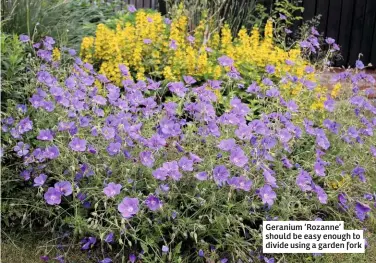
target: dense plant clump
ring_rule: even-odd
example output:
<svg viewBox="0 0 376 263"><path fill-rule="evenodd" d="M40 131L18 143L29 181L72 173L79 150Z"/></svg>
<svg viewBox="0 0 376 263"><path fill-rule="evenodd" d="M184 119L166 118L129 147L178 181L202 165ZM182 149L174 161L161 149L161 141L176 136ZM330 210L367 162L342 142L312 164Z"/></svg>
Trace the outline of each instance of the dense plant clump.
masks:
<svg viewBox="0 0 376 263"><path fill-rule="evenodd" d="M87 251L91 261L104 263L115 262L272 262L301 262L314 256L308 255L263 255L262 250L262 220L344 220L347 228L371 227L365 231L366 238L374 234L376 199L376 105L368 97L375 89L375 79L361 70L365 67L359 60L356 68L336 75L332 80L333 89L329 91L319 82L314 68L302 54L317 53L321 48L317 31L312 27L307 38L288 51L274 45L271 20L266 25L264 38L260 39L257 28L249 35L243 29L233 41L226 26L209 40L200 26L191 35L186 30L187 17L182 16L167 22L159 13L139 11L130 6L128 11L136 12L135 23L127 22L114 30L104 25L98 25L96 37L83 39L80 59L72 49L56 47L54 38L47 37L35 44L27 35L21 35L20 40L37 62L33 64L35 75L24 85L33 92L24 103L9 107L2 120L2 168L7 180L2 210L9 226L13 215L23 214L22 225L27 219L29 210L18 210L13 207L26 205L39 215L37 221L45 227L64 231L63 237L78 238L81 250ZM59 255L43 255L42 261L55 260L63 262L66 251L61 246ZM325 39L329 54L338 49L333 39ZM366 81L371 88L362 91L357 87ZM218 106L224 99L227 103L225 109ZM15 199L14 188L19 190Z"/></svg>
<svg viewBox="0 0 376 263"><path fill-rule="evenodd" d="M285 96L306 98L307 91L313 91L315 96L309 95L309 100L305 98L299 106L323 111L325 99L325 87L317 85L315 70L306 58L310 54L319 52L320 47L317 30L311 30L305 41L301 42L302 47L297 43L290 48L283 49L273 43L273 23L270 19L266 24L263 38L261 39L259 29L255 26L249 35L244 27L240 30L237 38L233 39L228 24L220 30L211 30L210 21L203 19L193 33L188 31L188 19L183 12L173 19L163 18L160 13L131 10L136 19L127 21L117 20L116 30L103 24L98 25L95 37L84 37L81 47L81 56L85 62L91 63L117 85L127 78L122 75L118 65L123 63L131 73L126 77L141 80L150 78L168 81L180 81L185 74L194 77L196 81L235 79L240 86L256 83L264 90L268 88L273 80L278 81L283 80L280 87ZM326 59L330 59L338 49L337 43L331 41L327 41L329 48L326 54ZM249 103L251 98L243 89L235 89L234 94ZM276 24L280 27L284 25L286 18L282 16ZM228 97L230 88L222 89L223 97ZM219 103L228 106L229 101L223 101L219 97Z"/></svg>

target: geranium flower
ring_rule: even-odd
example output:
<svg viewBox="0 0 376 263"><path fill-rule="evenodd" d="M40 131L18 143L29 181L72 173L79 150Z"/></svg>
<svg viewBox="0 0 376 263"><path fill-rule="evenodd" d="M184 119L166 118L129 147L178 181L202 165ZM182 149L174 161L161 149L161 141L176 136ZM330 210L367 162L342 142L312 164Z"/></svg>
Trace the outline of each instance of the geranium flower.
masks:
<svg viewBox="0 0 376 263"><path fill-rule="evenodd" d="M313 191L316 192L318 199L319 199L320 203L325 204L327 204L327 201L328 197L324 190L321 187L317 185L313 185Z"/></svg>
<svg viewBox="0 0 376 263"><path fill-rule="evenodd" d="M152 152L148 151L143 151L145 152L141 152L139 155L140 160L142 164L148 167L152 167L154 163L155 160L153 156Z"/></svg>
<svg viewBox="0 0 376 263"><path fill-rule="evenodd" d="M230 175L230 174L225 166L221 165L217 165L219 166L214 167L213 172L213 176L214 180L217 184L221 186L222 185L225 183Z"/></svg>
<svg viewBox="0 0 376 263"><path fill-rule="evenodd" d="M59 192L65 196L67 196L71 195L73 191L71 183L68 181L61 181L54 184L54 188L58 190Z"/></svg>
<svg viewBox="0 0 376 263"><path fill-rule="evenodd" d="M28 35L21 34L19 37L19 40L24 43L28 42L29 40L30 42L30 39Z"/></svg>
<svg viewBox="0 0 376 263"><path fill-rule="evenodd" d="M85 139L81 139L77 137L74 137L69 144L70 148L74 151L82 152L86 151L86 145L87 143Z"/></svg>
<svg viewBox="0 0 376 263"><path fill-rule="evenodd" d="M108 197L110 198L115 196L119 194L121 194L120 193L122 186L121 184L118 184L111 182L103 189L104 194Z"/></svg>
<svg viewBox="0 0 376 263"><path fill-rule="evenodd" d="M227 56L222 56L218 58L218 61L220 65L225 67L229 66L228 67L233 65L234 61L233 59Z"/></svg>
<svg viewBox="0 0 376 263"><path fill-rule="evenodd" d="M121 143L117 142L112 142L108 145L107 150L107 151L110 156L113 156L119 153L121 148Z"/></svg>
<svg viewBox="0 0 376 263"><path fill-rule="evenodd" d="M218 146L218 148L224 151L229 151L234 148L237 147L235 140L236 139L231 138L229 139L225 139L220 142Z"/></svg>
<svg viewBox="0 0 376 263"><path fill-rule="evenodd" d="M237 148L231 150L230 159L231 163L239 167L244 167L248 162L248 158L245 154L243 150L239 147L235 147Z"/></svg>
<svg viewBox="0 0 376 263"><path fill-rule="evenodd" d="M41 174L34 179L34 184L33 186L39 187L44 185L45 182L47 178L47 175L43 174Z"/></svg>
<svg viewBox="0 0 376 263"><path fill-rule="evenodd" d="M21 157L27 155L29 153L30 145L28 144L23 143L25 142L18 142L16 146L14 146L13 150L16 152L19 157Z"/></svg>
<svg viewBox="0 0 376 263"><path fill-rule="evenodd" d="M239 176L241 177L233 177L227 180L228 184L236 189L240 189L246 191L250 191L250 189L252 185L252 181L247 178L243 176Z"/></svg>
<svg viewBox="0 0 376 263"><path fill-rule="evenodd" d="M137 259L137 256L135 254L131 253L129 256L129 260L131 263L135 263Z"/></svg>
<svg viewBox="0 0 376 263"><path fill-rule="evenodd" d="M207 180L208 177L207 172L200 172L196 174L195 177L197 179L200 181L204 181Z"/></svg>
<svg viewBox="0 0 376 263"><path fill-rule="evenodd" d="M180 167L183 171L193 171L193 161L184 156L179 160L179 163L178 163Z"/></svg>
<svg viewBox="0 0 376 263"><path fill-rule="evenodd" d="M162 248L162 252L164 253L168 253L169 250L168 246L163 245Z"/></svg>
<svg viewBox="0 0 376 263"><path fill-rule="evenodd" d="M359 166L358 166L354 168L351 173L353 177L356 176L358 176L360 180L360 181L364 182L366 181L365 174L365 169L363 167Z"/></svg>
<svg viewBox="0 0 376 263"><path fill-rule="evenodd" d="M139 202L138 198L135 198L125 197L122 201L118 206L118 210L124 218L129 219L131 218L138 213L139 209Z"/></svg>
<svg viewBox="0 0 376 263"><path fill-rule="evenodd" d="M61 203L61 198L62 194L58 189L51 187L50 186L45 194L44 193L44 198L46 202L50 205L57 205Z"/></svg>
<svg viewBox="0 0 376 263"><path fill-rule="evenodd" d="M263 203L269 205L267 206L272 206L274 203L274 201L276 198L277 197L275 192L273 190L269 185L264 185L262 188L258 189L258 194L260 198L261 198Z"/></svg>
<svg viewBox="0 0 376 263"><path fill-rule="evenodd" d="M161 208L162 206L162 201L161 203L160 199L153 195L149 195L147 199L145 201L146 206L150 209L150 210L155 211Z"/></svg>
<svg viewBox="0 0 376 263"><path fill-rule="evenodd" d="M364 221L366 217L368 212L372 210L371 209L368 205L358 202L356 202L355 209L355 213L357 217L360 221Z"/></svg>
<svg viewBox="0 0 376 263"><path fill-rule="evenodd" d="M305 191L310 191L312 190L312 186L313 182L312 178L309 174L309 173L303 170L302 169L296 179L296 183L297 185L302 191L307 192Z"/></svg>

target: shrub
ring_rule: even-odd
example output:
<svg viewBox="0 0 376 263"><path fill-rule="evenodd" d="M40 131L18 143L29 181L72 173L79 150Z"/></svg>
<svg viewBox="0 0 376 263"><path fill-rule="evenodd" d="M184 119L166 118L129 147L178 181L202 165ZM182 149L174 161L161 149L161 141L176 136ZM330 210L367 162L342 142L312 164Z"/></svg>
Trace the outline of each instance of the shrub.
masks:
<svg viewBox="0 0 376 263"><path fill-rule="evenodd" d="M255 27L249 35L244 27L240 30L237 38L232 38L229 27L225 25L220 31L211 29L211 22L203 19L193 33L188 31L188 18L181 12L178 16L171 20L164 18L158 13L148 13L143 10L139 10L128 16L127 20L119 20L115 30L103 24L98 25L95 37L84 37L81 47L81 56L85 62L91 63L103 74L118 85L125 79L118 68L118 64L124 64L128 69L132 78L142 80L149 78L174 82L181 81L184 75L193 76L197 81L202 82L212 79L227 80L232 76L236 76L240 88L232 85L222 91L219 103L226 110L230 104L226 98L235 95L249 103L254 103L254 98L247 93L243 88L255 82L264 90L268 88L269 78L262 83L263 76L268 76L273 81L279 81L284 77L284 82L281 86L281 90L287 98L300 97L299 103L301 108L310 108L321 111L324 107L326 89L315 78L315 65L311 64L305 57L309 57L313 52L318 53L319 46L318 34L315 30L304 36L306 40L300 43L306 44L302 54L299 42L295 42L291 48L282 48L276 45L273 40L273 23L270 19L265 26L264 37L260 37L259 29ZM334 48L330 47L329 51L325 52L325 58L330 59L333 55ZM307 95L307 87L314 92L316 99L312 101L312 95ZM285 25L283 18L275 24L279 29ZM331 46L337 47L335 43Z"/></svg>
<svg viewBox="0 0 376 263"><path fill-rule="evenodd" d="M365 95L367 91L354 90L340 95L338 102L328 96L323 113L300 111L295 100L286 100L282 93L284 81L268 83L266 90L259 89L257 85L252 85L245 91L258 97L260 114L254 115L253 109L236 96L230 98L230 110L219 114L215 109L217 97L213 90L220 90L229 83L239 83L238 75L231 75L222 82L218 80L198 82L191 76L184 76L184 82L171 82L165 86L150 79L134 82L125 66L118 65L123 78L122 87L114 85L102 74L97 74L92 65L74 57L74 63L62 67L52 60L53 41L47 37L43 42L35 45L37 55L44 61L33 81L36 93L30 97L28 111L23 111L3 119L3 143L5 158L16 157L22 164L21 177L25 185L34 186L35 208L48 212L44 219L54 226L65 226L73 229L76 237L85 237L81 242L82 250L92 250L100 247L105 256L114 247L114 260L124 261L129 257L141 258L143 262L193 262L229 260L230 262L264 259L260 249L262 240L260 224L265 220L343 220L348 228L360 228L363 221L374 220L374 204L376 151L375 147L376 107ZM333 81L354 87L363 80L375 84L372 76L359 71L342 73ZM155 91L166 88L181 100L177 103L162 101ZM288 255L291 261L302 262L310 255ZM286 68L296 73L301 66L297 63ZM268 73L271 77L284 69L284 65ZM226 63L230 58L221 58L218 63ZM314 92L306 92L313 100ZM265 82L267 75L260 80Z"/></svg>

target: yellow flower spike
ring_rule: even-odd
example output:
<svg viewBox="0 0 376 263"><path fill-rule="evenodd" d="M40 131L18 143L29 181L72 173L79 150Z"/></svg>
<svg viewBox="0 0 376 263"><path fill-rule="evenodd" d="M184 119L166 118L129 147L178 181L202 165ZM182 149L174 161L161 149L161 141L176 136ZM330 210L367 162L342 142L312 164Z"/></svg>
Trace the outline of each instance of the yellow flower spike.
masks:
<svg viewBox="0 0 376 263"><path fill-rule="evenodd" d="M59 61L61 58L61 54L60 50L56 47L55 47L52 52L52 55L53 61Z"/></svg>

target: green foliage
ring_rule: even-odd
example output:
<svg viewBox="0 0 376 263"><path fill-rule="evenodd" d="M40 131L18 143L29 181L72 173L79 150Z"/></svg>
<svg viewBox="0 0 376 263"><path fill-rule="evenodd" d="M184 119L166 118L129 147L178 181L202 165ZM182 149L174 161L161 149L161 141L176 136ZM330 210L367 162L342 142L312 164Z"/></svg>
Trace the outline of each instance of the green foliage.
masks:
<svg viewBox="0 0 376 263"><path fill-rule="evenodd" d="M272 16L276 19L278 18L280 14L281 14L287 17L286 18L285 23L289 26L293 24L293 23L302 19L301 13L305 10L302 6L302 0L277 0L274 4L273 10L272 12Z"/></svg>
<svg viewBox="0 0 376 263"><path fill-rule="evenodd" d="M7 35L3 33L1 35L1 77L2 81L1 100L1 109L4 110L10 103L15 102L22 102L27 95L27 91L25 91L24 86L28 82L28 78L31 74L28 74L27 64L30 60L30 57L27 56L28 53L25 48L25 44L21 43L17 35Z"/></svg>
<svg viewBox="0 0 376 263"><path fill-rule="evenodd" d="M187 1L177 0L167 0L167 12L173 17L182 5L187 13L188 17L190 17L192 21L191 27L193 28L198 25L202 18L207 17L210 21L214 21L213 28L220 28L225 23L229 24L233 35L236 35L240 28L244 26L251 28L254 24L259 22L259 18L256 14L262 10L260 6L256 6L257 0L217 0L207 0L203 1L199 0L191 0Z"/></svg>

